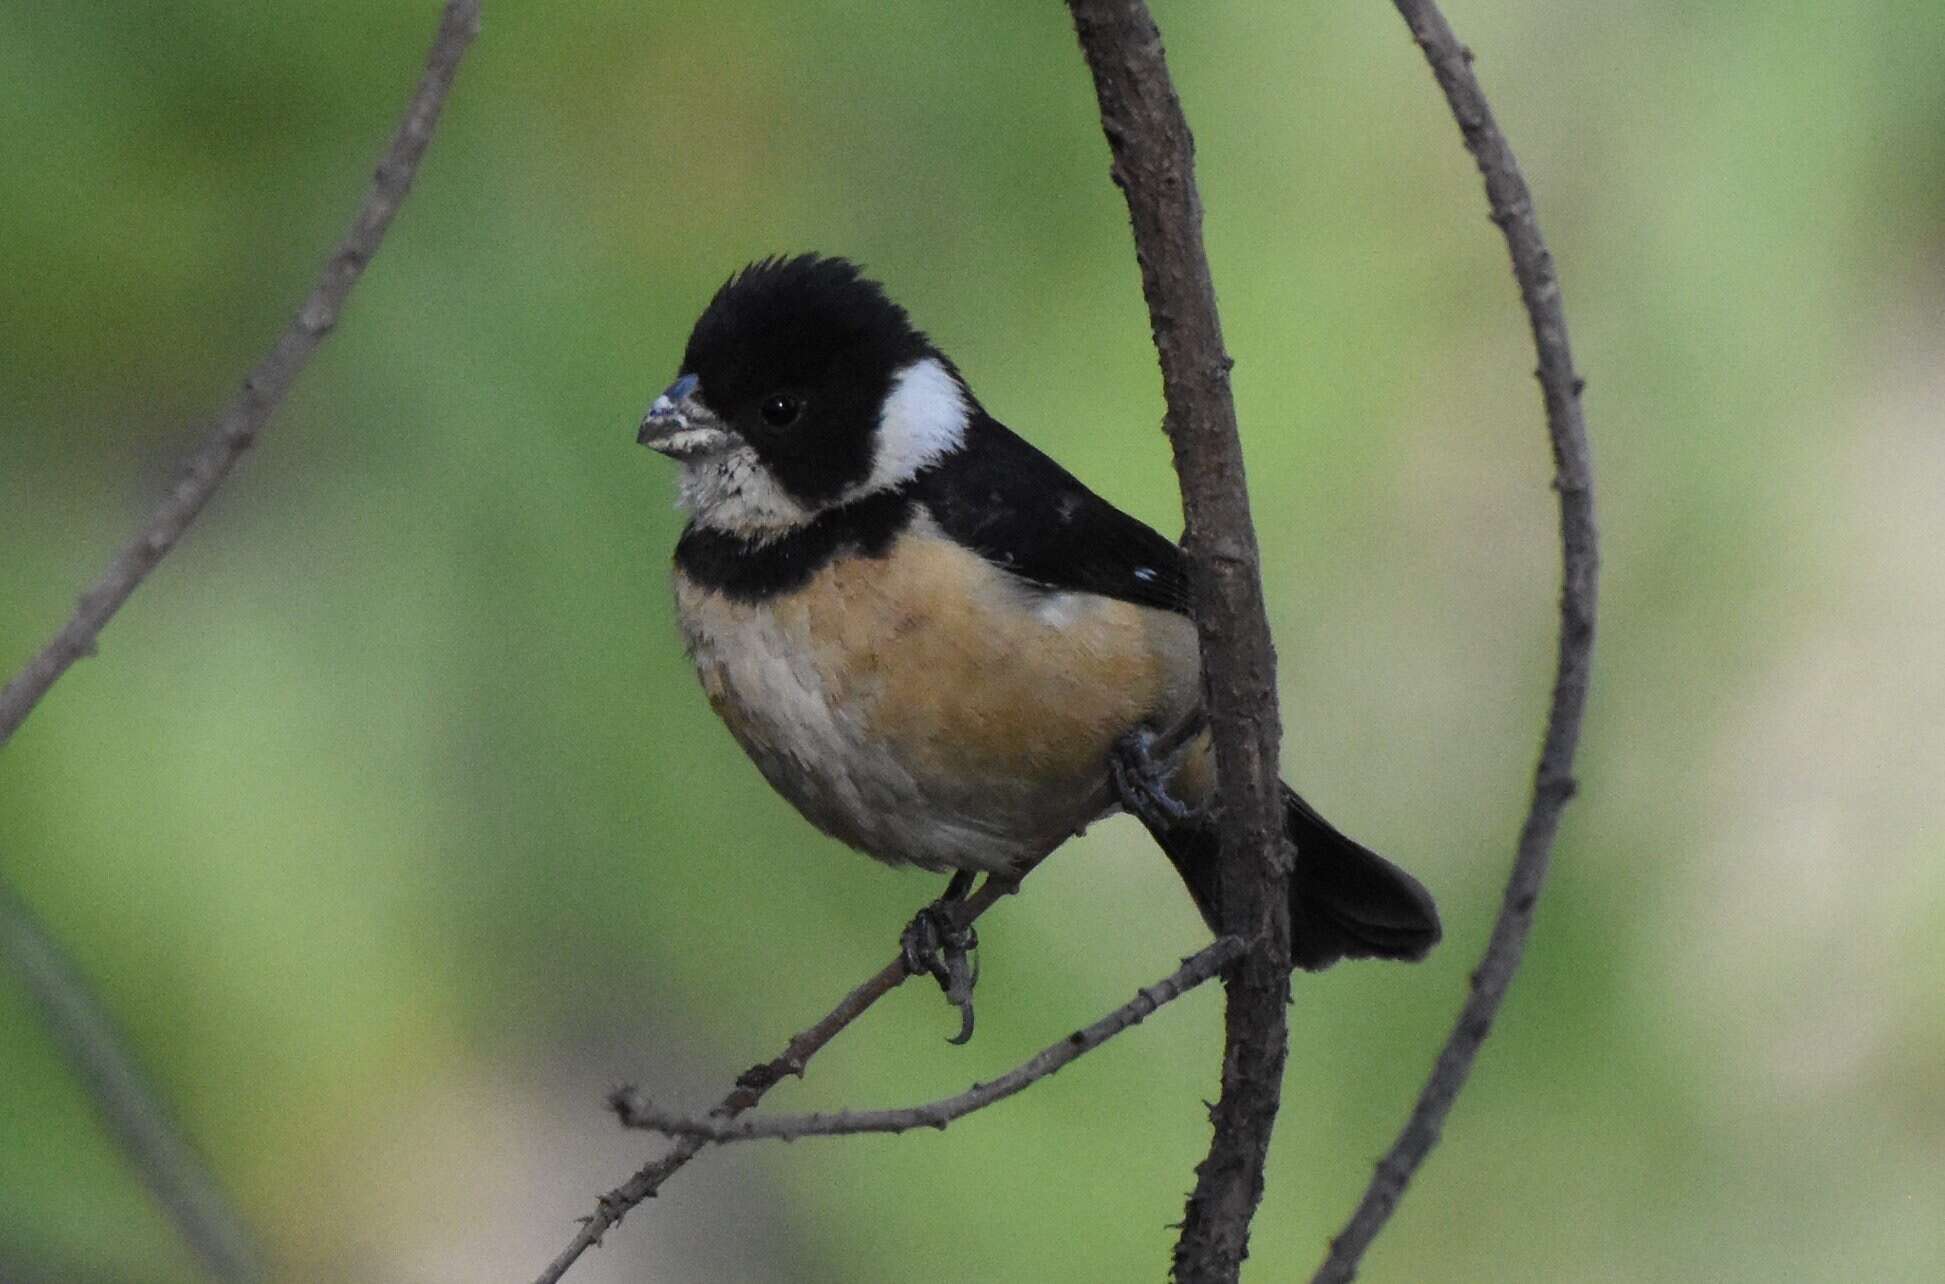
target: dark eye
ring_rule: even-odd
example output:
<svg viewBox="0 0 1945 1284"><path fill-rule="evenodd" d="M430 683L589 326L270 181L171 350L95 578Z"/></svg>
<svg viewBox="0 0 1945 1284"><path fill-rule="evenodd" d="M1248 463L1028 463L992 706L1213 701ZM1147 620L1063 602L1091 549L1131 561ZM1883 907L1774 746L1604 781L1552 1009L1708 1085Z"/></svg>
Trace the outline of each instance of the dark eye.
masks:
<svg viewBox="0 0 1945 1284"><path fill-rule="evenodd" d="M760 414L767 424L775 428L784 428L795 422L801 413L802 405L799 399L787 393L774 393L765 399L760 408Z"/></svg>

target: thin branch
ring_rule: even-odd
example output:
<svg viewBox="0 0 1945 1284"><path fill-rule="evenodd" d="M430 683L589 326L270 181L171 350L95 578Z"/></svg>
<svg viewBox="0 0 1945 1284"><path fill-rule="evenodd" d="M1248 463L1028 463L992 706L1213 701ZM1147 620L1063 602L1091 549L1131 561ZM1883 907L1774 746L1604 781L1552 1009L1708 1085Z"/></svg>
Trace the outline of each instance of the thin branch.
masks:
<svg viewBox="0 0 1945 1284"><path fill-rule="evenodd" d="M1471 55L1430 0L1393 0L1429 62L1485 180L1492 218L1505 235L1538 353L1538 367L1560 498L1563 565L1557 668L1532 798L1499 914L1454 1029L1399 1137L1379 1164L1361 1201L1313 1278L1313 1284L1343 1284L1354 1277L1361 1257L1393 1213L1412 1175L1440 1139L1443 1123L1461 1090L1522 958L1562 812L1577 788L1571 769L1590 681L1598 566L1590 452L1580 405L1583 382L1574 372L1559 281L1536 220L1531 192L1471 70Z"/></svg>
<svg viewBox="0 0 1945 1284"><path fill-rule="evenodd" d="M215 1278L233 1284L263 1279L261 1256L250 1232L209 1169L177 1129L151 1083L136 1065L111 1017L39 919L4 880L0 878L0 955L39 1009L55 1043L107 1127L167 1217Z"/></svg>
<svg viewBox="0 0 1945 1284"><path fill-rule="evenodd" d="M349 293L381 242L415 176L462 56L477 31L478 0L452 0L446 5L422 76L346 237L329 258L315 287L268 355L252 371L172 490L144 526L81 596L73 616L0 692L0 745L4 745L74 660L94 653L100 630L175 544L270 418L317 345L332 328ZM11 887L0 881L0 954L41 1009L50 1033L139 1176L213 1275L227 1282L261 1278L260 1258L245 1227L137 1067L125 1042L72 963Z"/></svg>
<svg viewBox="0 0 1945 1284"><path fill-rule="evenodd" d="M1142 0L1069 0L1080 44L1093 77L1116 182L1126 197L1164 385L1166 425L1181 486L1206 700L1223 794L1220 871L1222 929L1251 943L1228 977L1222 1095L1212 1114L1215 1134L1191 1195L1173 1263L1178 1281L1234 1280L1247 1251L1249 1225L1262 1193L1264 1163L1279 1104L1288 1033L1286 1011L1290 977L1289 860L1283 839L1275 660L1263 599L1257 543L1249 509L1229 371L1202 234L1202 209L1194 175L1192 138L1170 77L1157 27Z"/></svg>
<svg viewBox="0 0 1945 1284"><path fill-rule="evenodd" d="M804 1137L904 1132L920 1128L944 1129L950 1122L1002 1101L1052 1074L1208 980L1244 952L1243 944L1235 937L1223 937L1184 961L1175 973L1139 991L1135 997L1095 1023L1056 1042L1013 1070L987 1083L977 1083L961 1094L915 1106L882 1110L758 1116L729 1119L686 1117L662 1110L630 1088L619 1090L611 1098L611 1105L625 1126L715 1143L771 1138L789 1141Z"/></svg>
<svg viewBox="0 0 1945 1284"><path fill-rule="evenodd" d="M770 1089L787 1077L802 1077L811 1058L880 999L912 977L902 953L853 990L819 1021L792 1037L780 1055L739 1075L736 1085L710 1112L711 1117L730 1120L755 1106ZM679 1139L670 1151L641 1169L622 1185L601 1196L573 1239L536 1279L536 1284L557 1284L571 1266L631 1209L657 1194L662 1185L708 1144L701 1138L690 1136ZM967 927L1002 897L1017 889L1018 883L989 878L954 910L954 927Z"/></svg>
<svg viewBox="0 0 1945 1284"><path fill-rule="evenodd" d="M100 631L160 561L170 552L242 455L253 444L324 337L333 329L346 299L380 245L415 177L464 52L478 31L479 0L447 0L420 81L346 237L328 259L313 289L271 350L249 374L176 484L147 522L80 597L74 614L55 636L0 690L0 747L8 741L44 695L77 659L95 654Z"/></svg>

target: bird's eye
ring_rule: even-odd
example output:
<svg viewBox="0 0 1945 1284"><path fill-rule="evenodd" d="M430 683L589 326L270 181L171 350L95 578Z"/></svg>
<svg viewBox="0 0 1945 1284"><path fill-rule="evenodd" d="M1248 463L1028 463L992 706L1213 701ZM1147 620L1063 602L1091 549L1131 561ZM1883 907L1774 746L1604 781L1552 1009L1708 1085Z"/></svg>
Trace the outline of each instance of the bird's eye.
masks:
<svg viewBox="0 0 1945 1284"><path fill-rule="evenodd" d="M774 393L764 400L760 408L760 413L765 422L773 428L782 428L787 427L796 421L802 411L802 405L798 398L786 393Z"/></svg>

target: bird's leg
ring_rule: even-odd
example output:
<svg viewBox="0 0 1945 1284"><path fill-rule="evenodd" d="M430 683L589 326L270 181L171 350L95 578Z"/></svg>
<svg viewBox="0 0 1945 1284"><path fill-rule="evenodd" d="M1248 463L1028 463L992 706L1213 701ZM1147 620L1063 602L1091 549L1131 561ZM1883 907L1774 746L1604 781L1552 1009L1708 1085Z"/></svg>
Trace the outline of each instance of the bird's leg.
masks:
<svg viewBox="0 0 1945 1284"><path fill-rule="evenodd" d="M1168 793L1167 772L1154 756L1156 733L1142 725L1121 738L1109 754L1110 777L1115 792L1124 808L1152 830L1170 829L1201 818L1198 811Z"/></svg>
<svg viewBox="0 0 1945 1284"><path fill-rule="evenodd" d="M979 976L976 958L977 935L971 926L957 927L955 910L971 891L976 875L964 870L955 872L942 896L918 912L901 936L901 944L907 969L914 975L923 973L934 977L950 1002L961 1011L962 1025L959 1035L948 1042L962 1045L972 1037L974 1023L972 992Z"/></svg>

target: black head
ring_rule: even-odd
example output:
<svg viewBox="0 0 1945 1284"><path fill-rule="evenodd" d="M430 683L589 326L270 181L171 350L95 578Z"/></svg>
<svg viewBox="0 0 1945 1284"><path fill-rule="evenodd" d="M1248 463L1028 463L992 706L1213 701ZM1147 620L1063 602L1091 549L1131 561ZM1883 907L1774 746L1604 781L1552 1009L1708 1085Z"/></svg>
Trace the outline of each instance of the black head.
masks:
<svg viewBox="0 0 1945 1284"><path fill-rule="evenodd" d="M927 338L913 327L906 313L848 260L807 255L758 261L728 278L694 326L683 357L682 374L696 376L695 398L752 449L783 491L808 506L820 506L862 483L871 474L875 453L874 432L897 373L934 352Z"/></svg>

